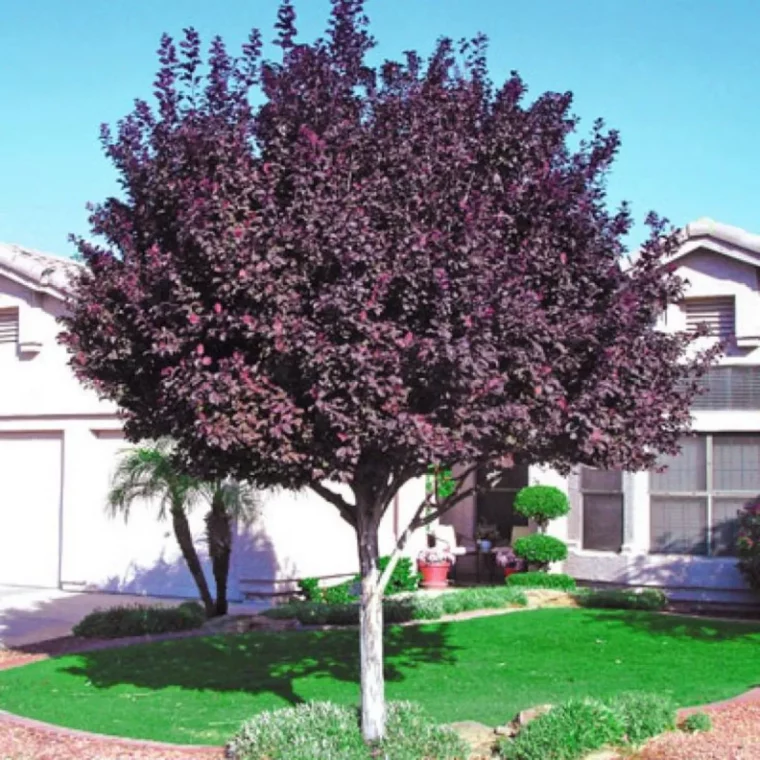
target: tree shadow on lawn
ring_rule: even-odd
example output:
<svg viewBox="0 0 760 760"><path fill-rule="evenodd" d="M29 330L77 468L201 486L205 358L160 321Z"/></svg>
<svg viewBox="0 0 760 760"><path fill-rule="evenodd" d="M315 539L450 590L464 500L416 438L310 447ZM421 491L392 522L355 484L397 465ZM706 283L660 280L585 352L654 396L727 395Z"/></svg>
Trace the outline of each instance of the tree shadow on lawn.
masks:
<svg viewBox="0 0 760 760"><path fill-rule="evenodd" d="M635 611L631 610L615 610L596 609L587 611L595 613L588 619L589 623L601 621L631 628L643 633L682 639L689 639L710 642L721 642L755 636L760 644L760 623L692 616L687 616L671 613Z"/></svg>
<svg viewBox="0 0 760 760"><path fill-rule="evenodd" d="M115 649L78 653L79 665L63 668L62 672L82 677L93 686L103 689L123 684L154 690L175 687L194 691L239 692L254 694L269 692L295 705L305 701L296 691L294 683L297 679L321 678L359 684L359 658L358 631L259 633L191 638ZM404 681L405 672L422 664L452 665L456 663L455 646L447 643L447 624L390 628L384 632L385 655L384 670L387 682Z"/></svg>

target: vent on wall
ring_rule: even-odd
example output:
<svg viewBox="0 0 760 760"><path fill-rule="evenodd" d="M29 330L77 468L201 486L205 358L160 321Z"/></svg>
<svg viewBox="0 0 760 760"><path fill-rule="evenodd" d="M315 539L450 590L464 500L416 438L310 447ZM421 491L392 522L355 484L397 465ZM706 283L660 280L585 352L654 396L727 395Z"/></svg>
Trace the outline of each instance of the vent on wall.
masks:
<svg viewBox="0 0 760 760"><path fill-rule="evenodd" d="M18 309L14 308L8 308L4 309L0 309L0 344L9 343L15 343L18 341L19 329L19 324Z"/></svg>
<svg viewBox="0 0 760 760"><path fill-rule="evenodd" d="M688 331L694 332L703 324L707 326L710 335L723 339L733 336L735 332L735 305L733 296L721 297L689 298L682 301L682 308L686 317L686 327Z"/></svg>

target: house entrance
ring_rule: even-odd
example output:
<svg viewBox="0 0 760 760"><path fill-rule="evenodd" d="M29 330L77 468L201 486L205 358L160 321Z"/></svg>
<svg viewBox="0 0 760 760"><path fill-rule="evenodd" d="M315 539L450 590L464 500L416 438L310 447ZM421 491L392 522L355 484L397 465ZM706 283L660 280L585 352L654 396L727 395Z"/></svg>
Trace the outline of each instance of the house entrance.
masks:
<svg viewBox="0 0 760 760"><path fill-rule="evenodd" d="M528 526L528 520L514 510L514 503L517 492L529 484L528 465L513 467L503 471L501 478L494 486L483 492L478 491L475 500L475 507L476 528L478 523L487 523L491 525L495 525L500 535L499 543L511 543L513 527L518 526ZM485 484L485 470L480 470L478 474L478 486Z"/></svg>

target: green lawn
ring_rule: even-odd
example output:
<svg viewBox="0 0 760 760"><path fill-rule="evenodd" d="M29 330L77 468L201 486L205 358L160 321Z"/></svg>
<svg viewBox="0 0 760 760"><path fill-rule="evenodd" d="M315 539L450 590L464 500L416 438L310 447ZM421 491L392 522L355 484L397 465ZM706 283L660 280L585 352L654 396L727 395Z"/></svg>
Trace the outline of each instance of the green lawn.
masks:
<svg viewBox="0 0 760 760"><path fill-rule="evenodd" d="M706 621L644 613L600 610L546 609L442 624L387 629L386 638L388 698L418 701L440 722L470 719L494 725L508 721L517 710L540 703L557 702L578 695L608 696L624 690L646 690L672 695L678 704L686 706L730 697L760 683L760 625ZM262 710L319 698L349 704L358 702L356 631L330 631L207 637L152 644L59 658L0 673L0 709L70 727L123 736L186 743L221 744L236 730L241 721Z"/></svg>

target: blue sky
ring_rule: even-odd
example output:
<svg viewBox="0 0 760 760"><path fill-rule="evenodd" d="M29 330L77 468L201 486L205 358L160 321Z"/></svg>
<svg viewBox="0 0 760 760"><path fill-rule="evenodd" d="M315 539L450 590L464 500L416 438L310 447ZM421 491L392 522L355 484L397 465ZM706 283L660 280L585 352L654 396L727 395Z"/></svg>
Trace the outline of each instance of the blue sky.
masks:
<svg viewBox="0 0 760 760"><path fill-rule="evenodd" d="M514 68L526 79L531 97L548 90L575 92L575 110L587 128L598 115L622 134L622 152L610 179L610 201L631 200L638 221L652 208L680 225L704 215L760 233L760 54L760 2L749 0L370 0L367 5L378 41L377 58L395 57L410 47L426 55L439 35L462 37L485 31L491 38L490 69L497 84ZM178 35L184 26L195 25L207 41L218 32L236 49L252 26L259 26L270 41L278 0L75 0L0 0L0 239L64 255L73 254L68 233L87 234L86 201L100 201L117 190L115 173L102 154L97 138L100 122L113 123L129 111L134 97L149 97L156 64L155 50L162 31ZM312 39L323 31L329 0L296 0L302 38ZM639 242L644 229L638 225L631 242Z"/></svg>

